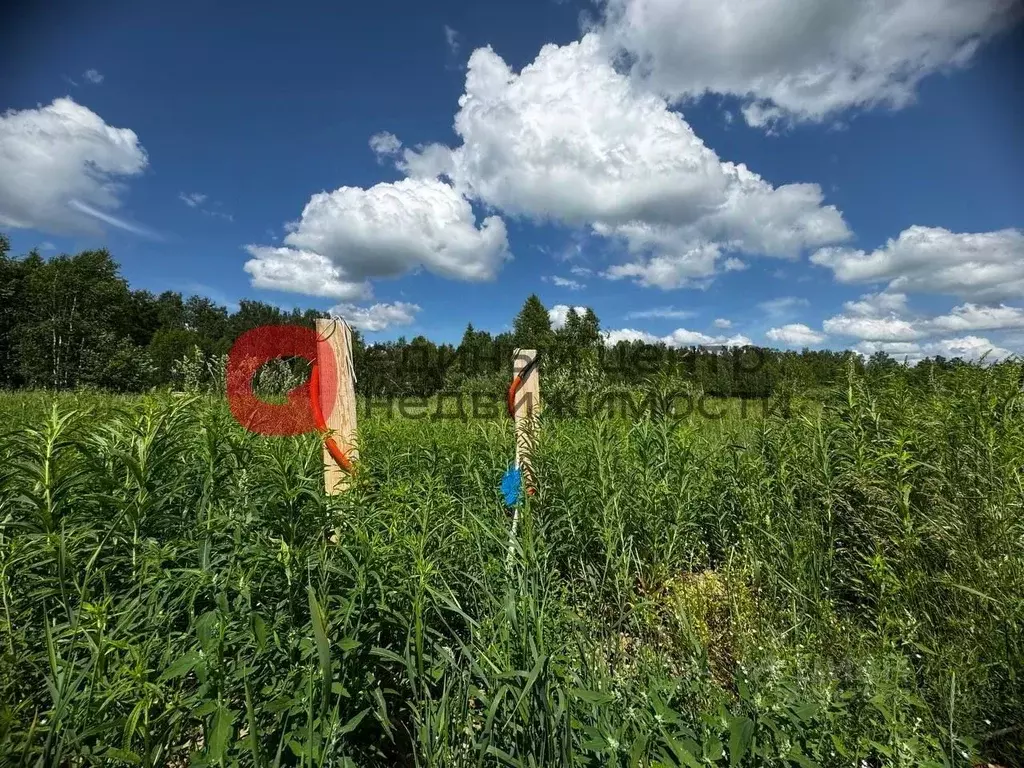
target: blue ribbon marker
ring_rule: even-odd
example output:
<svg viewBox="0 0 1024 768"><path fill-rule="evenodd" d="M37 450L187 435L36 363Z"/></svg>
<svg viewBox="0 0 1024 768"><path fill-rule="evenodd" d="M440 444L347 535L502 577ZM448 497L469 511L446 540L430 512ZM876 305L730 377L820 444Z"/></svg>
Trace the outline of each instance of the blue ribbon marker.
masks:
<svg viewBox="0 0 1024 768"><path fill-rule="evenodd" d="M515 467L510 467L503 476L500 487L505 502L507 506L513 506L519 501L521 494L521 472L519 468Z"/></svg>

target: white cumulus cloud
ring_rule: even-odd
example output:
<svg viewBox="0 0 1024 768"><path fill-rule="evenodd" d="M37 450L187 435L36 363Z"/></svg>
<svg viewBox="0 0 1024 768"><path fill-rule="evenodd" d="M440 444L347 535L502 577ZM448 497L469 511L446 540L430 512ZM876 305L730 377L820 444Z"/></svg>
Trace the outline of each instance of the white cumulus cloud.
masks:
<svg viewBox="0 0 1024 768"><path fill-rule="evenodd" d="M343 300L355 300L368 298L372 293L368 282L349 280L337 266L321 254L291 248L250 245L245 248L253 258L245 263L244 270L251 275L251 284L257 288L284 291Z"/></svg>
<svg viewBox="0 0 1024 768"><path fill-rule="evenodd" d="M607 331L603 334L606 346L613 346L622 341L632 342L637 341L653 344L662 343L669 347L675 348L682 347L748 346L752 345L752 340L742 335L736 335L731 337L719 336L712 336L683 328L677 329L671 333L664 336L659 336L643 331L628 328Z"/></svg>
<svg viewBox="0 0 1024 768"><path fill-rule="evenodd" d="M408 176L413 178L432 179L440 177L453 177L453 154L449 148L436 143L424 146L420 145L414 149L406 148L402 150L401 157L396 163L396 167Z"/></svg>
<svg viewBox="0 0 1024 768"><path fill-rule="evenodd" d="M974 331L1024 329L1024 309L1003 304L996 306L985 306L968 303L954 307L946 314L932 317L905 317L892 310L885 317L878 313L863 312L865 303L869 305L887 295L864 296L860 302L848 302L844 307L855 314L835 316L824 321L823 326L828 333L879 342L906 342L953 333L968 333ZM898 295L899 299L894 301L889 297L887 302L895 309L905 309L905 296Z"/></svg>
<svg viewBox="0 0 1024 768"><path fill-rule="evenodd" d="M849 108L889 107L898 109L913 101L918 82L932 73L969 63L979 45L1020 17L1016 0L685 0L606 0L602 36L611 48L630 53L634 77L671 99L697 98L707 92L735 95L744 101L743 113L749 124L764 125L779 119L821 121Z"/></svg>
<svg viewBox="0 0 1024 768"><path fill-rule="evenodd" d="M122 180L142 173L147 164L147 156L135 133L129 129L109 126L98 115L69 98L58 98L47 106L17 111L11 110L0 116L0 225L58 233L96 232L98 220L129 231L145 233L145 229L126 221L114 213L121 206Z"/></svg>
<svg viewBox="0 0 1024 768"><path fill-rule="evenodd" d="M559 330L565 327L570 307L567 305L559 304L551 308L548 313L553 330ZM575 309L578 315L581 316L586 312L587 307L583 306L576 306Z"/></svg>
<svg viewBox="0 0 1024 768"><path fill-rule="evenodd" d="M600 274L608 280L617 280L630 277L636 284L646 287L656 287L667 290L685 287L704 289L709 286L716 272L716 264L721 252L716 244L706 244L682 251L670 252L672 245L671 238L646 238L641 235L648 227L634 224L621 227L620 233L633 232L642 236L630 240L630 251L639 257L637 261L613 265ZM645 254L648 248L664 249L666 253ZM612 235L612 231L598 225L595 230Z"/></svg>
<svg viewBox="0 0 1024 768"><path fill-rule="evenodd" d="M823 329L830 334L888 342L908 341L921 338L927 334L908 320L894 316L882 318L876 317L852 316L839 315L825 320L823 324Z"/></svg>
<svg viewBox="0 0 1024 768"><path fill-rule="evenodd" d="M964 299L978 301L996 301L1018 298L1024 294L1024 231L1013 229L984 233L955 233L942 228L913 226L871 253L843 248L823 248L810 257L812 262L832 269L837 280L846 283L886 283L888 292L920 292L953 295Z"/></svg>
<svg viewBox="0 0 1024 768"><path fill-rule="evenodd" d="M844 309L853 315L869 317L873 317L889 313L898 313L906 310L907 304L907 295L902 293L894 293L880 292L880 293L862 295L858 301L844 302Z"/></svg>
<svg viewBox="0 0 1024 768"><path fill-rule="evenodd" d="M463 143L453 150L436 144L404 153L398 166L411 176L446 175L461 193L508 214L590 228L597 234L622 241L631 255L630 262L607 269L605 277L633 279L640 284L671 288L706 280L716 274L718 257L729 252L796 258L803 249L846 240L850 234L839 211L825 203L818 184L791 184L775 187L743 165L721 160L665 102L615 70L595 33L565 46L545 45L534 61L516 73L490 47L475 50L469 60L465 89L454 126ZM727 263L737 269L739 260Z"/></svg>
<svg viewBox="0 0 1024 768"><path fill-rule="evenodd" d="M780 327L769 329L766 333L767 339L792 346L807 346L819 344L826 339L825 335L815 331L804 324L788 324Z"/></svg>
<svg viewBox="0 0 1024 768"><path fill-rule="evenodd" d="M467 281L493 280L503 262L509 257L505 224L497 215L485 218L478 228L471 205L449 185L437 179L407 179L366 188L346 187L313 195L297 221L288 225L289 234L283 239L288 248L248 248L257 261L268 258L268 264L258 265L251 261L245 267L250 274L263 276L257 287L267 287L266 274L273 274L274 288L316 295L349 295L355 285L375 277L396 277L422 268L440 276ZM318 287L311 274L327 273L331 294ZM294 258L294 270L286 263Z"/></svg>
<svg viewBox="0 0 1024 768"><path fill-rule="evenodd" d="M1003 304L996 306L979 306L968 302L952 309L949 314L933 318L927 324L929 328L937 332L962 332L982 330L1024 329L1024 309Z"/></svg>
<svg viewBox="0 0 1024 768"><path fill-rule="evenodd" d="M877 352L884 352L895 358L906 359L909 364L914 365L926 358L932 358L940 355L947 358L958 358L974 362L983 361L987 363L993 363L1015 356L1011 351L1003 348L985 338L971 335L962 337L950 338L927 343L903 342L890 343L873 341L862 341L854 349L863 355L868 356Z"/></svg>
<svg viewBox="0 0 1024 768"><path fill-rule="evenodd" d="M363 307L352 304L340 304L330 309L331 315L345 319L352 327L369 332L379 332L395 326L404 326L412 324L421 308L415 304L403 302L377 303L370 306Z"/></svg>
<svg viewBox="0 0 1024 768"><path fill-rule="evenodd" d="M369 140L369 145L372 151L379 157L383 157L396 155L402 147L401 141L393 134L389 132L381 132L371 136Z"/></svg>

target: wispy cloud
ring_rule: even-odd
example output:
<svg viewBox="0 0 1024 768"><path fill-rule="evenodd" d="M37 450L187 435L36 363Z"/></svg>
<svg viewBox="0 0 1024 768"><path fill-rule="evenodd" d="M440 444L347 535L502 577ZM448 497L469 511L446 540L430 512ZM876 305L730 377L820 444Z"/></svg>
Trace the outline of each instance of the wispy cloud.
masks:
<svg viewBox="0 0 1024 768"><path fill-rule="evenodd" d="M549 282L558 287L566 288L570 290L580 290L585 289L586 285L575 280L559 276L543 276L542 279L545 282Z"/></svg>
<svg viewBox="0 0 1024 768"><path fill-rule="evenodd" d="M82 77L91 84L101 84L104 80L104 75L97 70L96 69L90 68L83 73Z"/></svg>
<svg viewBox="0 0 1024 768"><path fill-rule="evenodd" d="M203 206L208 199L208 195L201 193L187 193L181 192L178 197L190 208L197 209L206 216L217 218L230 222L234 221L232 214L219 210L222 204L218 201L213 201L210 207Z"/></svg>
<svg viewBox="0 0 1024 768"><path fill-rule="evenodd" d="M673 307L657 307L650 309L630 312L626 315L626 319L651 319L655 318L664 319L684 319L692 317L696 315L694 311L678 309Z"/></svg>
<svg viewBox="0 0 1024 768"><path fill-rule="evenodd" d="M809 306L808 300L796 297L782 297L775 299L759 303L758 307L766 313L772 316L778 316L787 314L792 312L797 308Z"/></svg>
<svg viewBox="0 0 1024 768"><path fill-rule="evenodd" d="M68 204L71 208L117 228L156 240L161 240L162 236L150 228L121 219L73 198Z"/></svg>
<svg viewBox="0 0 1024 768"><path fill-rule="evenodd" d="M192 208L198 207L207 199L207 195L200 193L185 193L183 192L179 194L179 198L187 205Z"/></svg>
<svg viewBox="0 0 1024 768"><path fill-rule="evenodd" d="M459 39L459 35L458 31L446 24L443 27L446 43L450 51L453 56L457 56L460 50L461 45Z"/></svg>
<svg viewBox="0 0 1024 768"><path fill-rule="evenodd" d="M588 241L588 236L586 232L577 231L572 233L566 241L561 245L556 247L542 246L537 246L539 251L559 261L571 261L583 255L584 247ZM582 266L577 269L587 269Z"/></svg>

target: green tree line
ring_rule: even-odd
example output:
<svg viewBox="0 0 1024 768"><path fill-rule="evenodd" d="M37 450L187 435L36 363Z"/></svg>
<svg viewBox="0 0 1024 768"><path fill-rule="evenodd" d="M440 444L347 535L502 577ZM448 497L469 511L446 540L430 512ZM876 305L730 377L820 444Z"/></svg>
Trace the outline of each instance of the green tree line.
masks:
<svg viewBox="0 0 1024 768"><path fill-rule="evenodd" d="M184 297L180 292L166 291L157 295L145 290L132 290L120 274L119 266L106 250L92 250L45 259L34 251L20 258L11 257L9 241L0 234L0 387L9 388L70 389L86 385L118 391L137 391L175 384L175 369L196 350L209 359L226 354L236 337L245 331L264 324L294 323L311 326L321 313L314 310L286 312L265 302L242 300L234 313L203 296Z"/></svg>
<svg viewBox="0 0 1024 768"><path fill-rule="evenodd" d="M298 324L310 327L325 314L314 309L285 311L265 302L243 299L233 311L203 296L131 289L109 251L93 250L45 259L35 250L21 257L12 256L8 239L0 233L0 387L65 390L85 386L127 392L182 386L190 368L217 367L239 334L261 325ZM509 330L495 335L468 325L459 344L437 344L423 336L370 344L356 331L354 349L358 391L364 395L387 398L471 391L499 395L507 385L516 348L539 349L544 362L546 390L555 404L604 387L633 387L663 378L710 396L764 398L789 387L805 391L842 382L852 369L885 375L897 372L913 380L931 376L937 371L967 363L937 358L910 369L881 352L866 361L849 351L781 351L765 348L675 348L639 341L605 345L598 316L590 309L581 315L571 308L562 327L554 329L547 309L537 296L529 296Z"/></svg>

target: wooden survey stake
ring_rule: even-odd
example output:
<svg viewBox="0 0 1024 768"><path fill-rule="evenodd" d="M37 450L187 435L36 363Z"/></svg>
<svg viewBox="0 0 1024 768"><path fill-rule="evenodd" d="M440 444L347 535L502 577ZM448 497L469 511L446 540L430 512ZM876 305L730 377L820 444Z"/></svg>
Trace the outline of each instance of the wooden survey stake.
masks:
<svg viewBox="0 0 1024 768"><path fill-rule="evenodd" d="M346 322L332 319L316 319L317 345L317 356L320 361L333 360L332 366L336 381L335 386L321 385L321 406L329 432L337 444L353 463L357 460L356 438L357 432L355 377L352 356L351 331ZM333 495L343 491L349 487L350 475L340 467L325 445L323 449L324 485L327 495ZM333 391L333 402L327 401ZM328 366L321 366L322 372Z"/></svg>
<svg viewBox="0 0 1024 768"><path fill-rule="evenodd" d="M516 350L513 362L513 377L519 377L529 366L529 370L514 395L514 418L516 437L516 466L523 472L523 482L528 491L536 487L531 460L532 447L536 437L537 421L540 411L539 367L534 362L537 357L537 350Z"/></svg>

